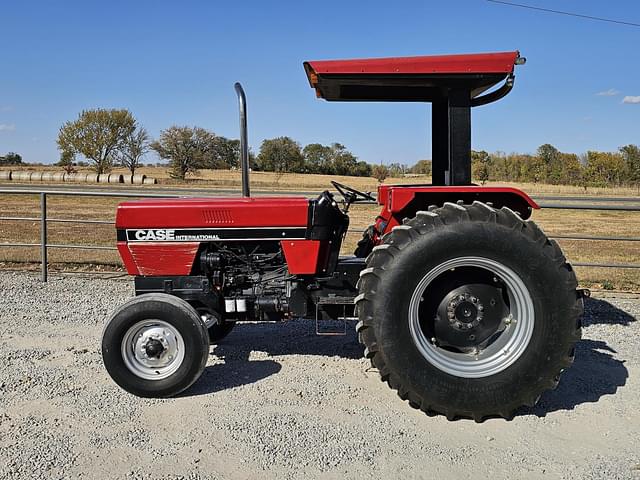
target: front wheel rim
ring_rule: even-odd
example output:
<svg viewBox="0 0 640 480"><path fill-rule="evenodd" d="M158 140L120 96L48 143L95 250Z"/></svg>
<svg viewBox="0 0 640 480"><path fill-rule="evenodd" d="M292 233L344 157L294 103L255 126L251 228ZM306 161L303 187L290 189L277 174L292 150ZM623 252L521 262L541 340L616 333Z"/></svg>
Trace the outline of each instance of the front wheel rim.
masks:
<svg viewBox="0 0 640 480"><path fill-rule="evenodd" d="M167 322L160 320L153 319L138 322L129 328L123 338L121 345L121 354L125 365L130 372L142 379L156 381L166 379L177 371L183 363L185 355L185 345L183 337L175 327Z"/></svg>
<svg viewBox="0 0 640 480"><path fill-rule="evenodd" d="M494 375L508 368L524 353L532 337L535 319L533 300L526 286L520 277L514 270L499 262L489 258L474 256L465 256L445 261L428 272L417 285L412 295L409 306L409 322L410 332L415 345L424 358L435 367L451 375L466 378L480 378ZM472 353L462 353L438 346L438 339L426 336L420 313L420 306L428 289L440 275L461 267L472 267L488 271L505 286L509 305L509 314L500 325L503 329L491 344Z"/></svg>

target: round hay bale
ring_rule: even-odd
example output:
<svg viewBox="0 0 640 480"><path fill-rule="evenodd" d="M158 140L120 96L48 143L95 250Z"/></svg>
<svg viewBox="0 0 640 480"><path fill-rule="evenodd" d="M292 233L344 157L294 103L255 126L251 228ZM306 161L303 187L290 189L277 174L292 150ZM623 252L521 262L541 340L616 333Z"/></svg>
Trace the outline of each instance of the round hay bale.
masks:
<svg viewBox="0 0 640 480"><path fill-rule="evenodd" d="M142 174L136 174L132 176L132 184L143 184L146 177L146 175Z"/></svg>
<svg viewBox="0 0 640 480"><path fill-rule="evenodd" d="M13 180L21 182L30 181L32 173L34 173L30 171L20 171L16 172L13 172L12 176Z"/></svg>
<svg viewBox="0 0 640 480"><path fill-rule="evenodd" d="M12 172L8 170L3 170L1 171L0 172L0 180L11 180L12 178Z"/></svg>
<svg viewBox="0 0 640 480"><path fill-rule="evenodd" d="M124 176L121 174L110 174L109 177L108 182L111 183L124 183Z"/></svg>
<svg viewBox="0 0 640 480"><path fill-rule="evenodd" d="M148 185L150 184L152 185L157 184L157 179L150 177L146 177L143 179L143 183L144 185Z"/></svg>
<svg viewBox="0 0 640 480"><path fill-rule="evenodd" d="M78 173L76 172L72 172L74 173L65 174L64 181L67 182L77 182Z"/></svg>
<svg viewBox="0 0 640 480"><path fill-rule="evenodd" d="M86 183L91 180L87 180L88 175L89 177L89 179L92 174L88 174L83 172L82 173L78 173L76 177L76 181L80 183Z"/></svg>
<svg viewBox="0 0 640 480"><path fill-rule="evenodd" d="M54 173L52 172L43 172L41 176L41 181L46 182L51 182L53 178Z"/></svg>
<svg viewBox="0 0 640 480"><path fill-rule="evenodd" d="M31 174L30 181L41 181L42 179L43 172L32 172Z"/></svg>
<svg viewBox="0 0 640 480"><path fill-rule="evenodd" d="M54 182L64 182L66 179L67 173L65 172L54 172L53 174L52 172L52 177L51 181Z"/></svg>
<svg viewBox="0 0 640 480"><path fill-rule="evenodd" d="M97 178L98 183L109 183L109 174L99 174Z"/></svg>
<svg viewBox="0 0 640 480"><path fill-rule="evenodd" d="M88 183L98 183L98 179L99 175L94 173L87 173L85 182Z"/></svg>

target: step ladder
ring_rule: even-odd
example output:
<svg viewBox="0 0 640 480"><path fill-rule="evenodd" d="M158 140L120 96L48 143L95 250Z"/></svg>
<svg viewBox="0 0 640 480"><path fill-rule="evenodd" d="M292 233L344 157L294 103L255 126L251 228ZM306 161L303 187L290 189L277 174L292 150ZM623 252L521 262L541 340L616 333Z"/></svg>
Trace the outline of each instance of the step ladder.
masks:
<svg viewBox="0 0 640 480"><path fill-rule="evenodd" d="M318 298L316 304L316 316L315 314L316 332L317 335L333 336L342 336L346 335L346 328L347 320L356 320L358 317L347 317L346 312L346 307L354 304L355 297L343 296L328 296ZM320 327L322 322L320 313L325 305L343 305L343 315L334 321L342 322L342 328L338 330L334 330Z"/></svg>

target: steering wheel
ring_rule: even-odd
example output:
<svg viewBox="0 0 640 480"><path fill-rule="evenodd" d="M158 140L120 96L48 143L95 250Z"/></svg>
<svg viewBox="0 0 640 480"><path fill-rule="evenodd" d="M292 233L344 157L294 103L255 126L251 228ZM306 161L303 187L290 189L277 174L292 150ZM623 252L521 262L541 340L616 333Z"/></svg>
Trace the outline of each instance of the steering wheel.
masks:
<svg viewBox="0 0 640 480"><path fill-rule="evenodd" d="M376 198L369 193L362 192L348 186L335 181L331 181L331 183L335 188L343 197L348 204L352 203L356 201L360 198L366 201L376 201Z"/></svg>

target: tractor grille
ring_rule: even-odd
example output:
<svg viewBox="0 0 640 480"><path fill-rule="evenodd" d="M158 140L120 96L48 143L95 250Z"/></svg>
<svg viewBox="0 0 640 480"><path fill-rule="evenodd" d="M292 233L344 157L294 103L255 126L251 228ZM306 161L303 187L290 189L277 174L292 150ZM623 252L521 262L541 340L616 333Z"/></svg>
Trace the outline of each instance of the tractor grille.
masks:
<svg viewBox="0 0 640 480"><path fill-rule="evenodd" d="M205 224L233 224L234 222L233 216L230 210L224 209L210 209L208 210L203 210L203 216Z"/></svg>

